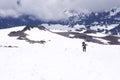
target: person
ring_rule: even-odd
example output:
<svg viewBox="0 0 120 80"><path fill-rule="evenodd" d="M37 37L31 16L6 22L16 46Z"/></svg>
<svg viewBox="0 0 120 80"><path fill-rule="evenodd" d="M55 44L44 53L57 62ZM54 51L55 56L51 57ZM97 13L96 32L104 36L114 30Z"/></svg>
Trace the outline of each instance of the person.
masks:
<svg viewBox="0 0 120 80"><path fill-rule="evenodd" d="M83 52L86 52L86 47L88 45L84 42L82 42Z"/></svg>

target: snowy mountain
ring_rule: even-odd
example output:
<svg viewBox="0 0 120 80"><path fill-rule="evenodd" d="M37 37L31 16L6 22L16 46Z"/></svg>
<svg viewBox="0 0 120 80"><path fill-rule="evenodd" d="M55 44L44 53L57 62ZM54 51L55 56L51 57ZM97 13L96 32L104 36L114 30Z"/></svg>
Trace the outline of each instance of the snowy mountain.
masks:
<svg viewBox="0 0 120 80"><path fill-rule="evenodd" d="M119 45L120 43L119 41L120 37L118 36L108 35L96 32L96 31L89 30L88 32L88 30L84 30L84 31L80 33L79 31L75 31L77 30L73 28L70 28L66 26L66 29L64 28L65 26L64 27L63 25L63 30L61 27L62 27L61 25L51 26L47 25L45 27L45 25L43 26L35 26L37 27L30 26L26 26L22 29L17 31L10 31L12 32L8 33L8 36L12 37L16 37L18 40L22 40L27 42L30 43L44 43L47 41L43 40L38 41L40 40L34 40L34 37L38 34L40 34L39 32L41 32L41 30L45 32L46 31L50 33L58 34L59 35L70 38L76 38L84 40L88 42L91 42L101 44L110 44ZM28 38L29 36L30 35L26 32L32 32L32 31L36 32L33 34L35 34L32 39ZM58 26L61 28L59 30L58 27ZM79 27L82 28L82 27L83 26ZM52 27L53 29L50 28ZM54 28L57 27L56 29ZM38 30L38 33L37 32ZM100 36L101 35L103 36Z"/></svg>
<svg viewBox="0 0 120 80"><path fill-rule="evenodd" d="M30 26L37 26L43 24L50 24L48 25L53 24L51 25L55 24L66 25L70 27L74 27L73 28L77 25L83 25L86 27L83 29L90 30L96 30L94 31L103 33L107 34L118 35L120 34L120 26L119 28L120 22L120 8L114 8L108 11L97 12L81 11L80 12L73 10L69 11L69 10L64 11L64 13L67 17L67 18L63 20L53 21L44 21L39 19L39 20L34 17L35 16L27 15L23 15L17 18L9 17L5 17L7 18L0 17L0 28L6 28L16 26L21 26L25 25ZM81 32L81 27L80 29L76 29L79 31L80 30Z"/></svg>
<svg viewBox="0 0 120 80"><path fill-rule="evenodd" d="M105 39L109 39L111 38L110 37L104 34L100 33L85 33L69 32L61 30L48 29L49 25L47 26L40 26L35 27L25 26L10 28L4 29L0 29L0 76L0 80L115 80L120 80L120 75L119 77L120 71L120 66L119 59L120 61L120 56L119 51L120 53L119 45L109 45L110 41ZM87 51L85 52L82 51L82 42L86 40L86 39L90 39L89 40L93 39L94 41L92 42L86 41L87 47ZM120 44L120 39L116 38L117 42L119 42ZM100 43L95 43L96 40L100 41ZM112 37L111 39L116 39L111 36Z"/></svg>
<svg viewBox="0 0 120 80"><path fill-rule="evenodd" d="M120 32L119 28L120 28L119 26L120 22L120 8L116 8L112 9L110 11L96 12L91 12L78 14L77 16L73 15L75 16L70 16L69 19L69 25L73 27L77 24L81 25L85 25L87 29L96 30L98 32L100 32L108 34L118 35ZM112 29L110 29L111 27L112 25Z"/></svg>

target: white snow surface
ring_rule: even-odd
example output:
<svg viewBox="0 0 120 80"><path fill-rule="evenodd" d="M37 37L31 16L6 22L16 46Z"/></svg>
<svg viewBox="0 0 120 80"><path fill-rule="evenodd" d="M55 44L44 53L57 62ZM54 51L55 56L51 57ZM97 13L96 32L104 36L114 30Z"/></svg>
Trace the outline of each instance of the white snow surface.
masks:
<svg viewBox="0 0 120 80"><path fill-rule="evenodd" d="M76 29L86 29L84 25L81 25L77 24L72 28L73 27L69 27L69 25L64 25L56 24L54 25L42 24L42 26L46 26L45 27L53 32L69 32L67 31L77 32ZM82 30L81 32L84 32L86 30ZM80 32L80 31L79 31L79 32Z"/></svg>
<svg viewBox="0 0 120 80"><path fill-rule="evenodd" d="M120 13L120 8L114 8L116 9L115 12L110 11L112 12L110 12L110 16L115 16L119 11Z"/></svg>
<svg viewBox="0 0 120 80"><path fill-rule="evenodd" d="M18 30L24 28L22 27L19 27L15 28L0 30L0 76L0 80L120 80L120 55L120 51L119 46L115 45L103 45L87 42L87 51L83 53L81 43L84 41L80 39L73 39L64 37L47 31L42 31L38 32L37 28L33 28L33 30L25 32L28 34L28 38L32 39L33 40L44 40L47 42L44 44L30 44L22 40L17 40L16 37L8 37L8 33L12 31ZM7 45L18 46L18 48L6 48L1 46Z"/></svg>
<svg viewBox="0 0 120 80"><path fill-rule="evenodd" d="M107 43L111 41L100 38L92 38L98 40L107 45L110 43Z"/></svg>
<svg viewBox="0 0 120 80"><path fill-rule="evenodd" d="M118 41L120 42L120 38Z"/></svg>
<svg viewBox="0 0 120 80"><path fill-rule="evenodd" d="M106 25L102 26L97 25L99 26L94 26L89 29L96 30L97 32L98 29L103 30L103 29L108 30L110 30L114 28L120 24L113 24L112 25L104 26Z"/></svg>
<svg viewBox="0 0 120 80"><path fill-rule="evenodd" d="M108 35L101 33L94 33L96 34L92 33L88 33L90 34L86 34L88 35L96 37L104 37Z"/></svg>
<svg viewBox="0 0 120 80"><path fill-rule="evenodd" d="M54 32L61 32L65 31L63 32L67 31L66 32L69 30L71 30L70 26L69 28L68 25L64 25L64 26L59 24L51 25L46 24L42 24L42 26L44 26L48 29L49 29Z"/></svg>

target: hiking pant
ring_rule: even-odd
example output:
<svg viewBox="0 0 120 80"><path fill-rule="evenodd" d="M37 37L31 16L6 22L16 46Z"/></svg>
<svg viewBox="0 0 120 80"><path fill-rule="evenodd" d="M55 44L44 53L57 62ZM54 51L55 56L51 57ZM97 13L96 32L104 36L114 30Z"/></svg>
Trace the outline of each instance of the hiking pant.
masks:
<svg viewBox="0 0 120 80"><path fill-rule="evenodd" d="M86 52L86 47L83 47L83 52Z"/></svg>

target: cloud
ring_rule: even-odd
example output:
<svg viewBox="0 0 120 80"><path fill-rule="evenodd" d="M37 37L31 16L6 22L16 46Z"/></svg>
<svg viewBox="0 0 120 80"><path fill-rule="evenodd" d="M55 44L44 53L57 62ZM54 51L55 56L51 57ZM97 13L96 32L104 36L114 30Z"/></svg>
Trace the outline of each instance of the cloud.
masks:
<svg viewBox="0 0 120 80"><path fill-rule="evenodd" d="M77 6L79 5L79 7L89 9L87 10L95 11L108 10L114 7L116 7L120 6L120 0L88 0L90 1L86 0L78 0L76 7Z"/></svg>
<svg viewBox="0 0 120 80"><path fill-rule="evenodd" d="M120 0L115 0L117 1L113 0L1 0L0 3L0 16L4 17L8 16L12 16L17 17L23 14L30 15L32 15L39 19L46 20L58 20L66 18L66 15L64 13L65 10L74 10L79 11L84 10L95 11L99 11L106 10L110 9L114 7L120 6Z"/></svg>

